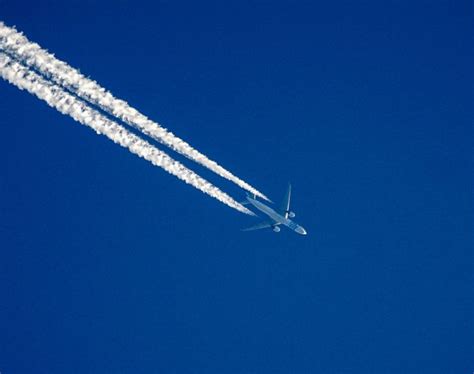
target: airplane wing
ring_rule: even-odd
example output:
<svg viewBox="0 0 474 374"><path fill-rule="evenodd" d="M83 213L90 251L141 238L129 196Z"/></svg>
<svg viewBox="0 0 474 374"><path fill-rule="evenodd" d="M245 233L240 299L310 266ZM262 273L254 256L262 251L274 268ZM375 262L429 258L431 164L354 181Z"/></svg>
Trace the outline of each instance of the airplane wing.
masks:
<svg viewBox="0 0 474 374"><path fill-rule="evenodd" d="M280 209L281 214L285 216L287 219L288 214L290 210L291 189L291 184L288 184L288 188L281 206L281 211Z"/></svg>
<svg viewBox="0 0 474 374"><path fill-rule="evenodd" d="M242 229L242 231L250 231L262 229L267 228L269 228L273 226L273 224L267 221L265 221L255 225L248 228Z"/></svg>

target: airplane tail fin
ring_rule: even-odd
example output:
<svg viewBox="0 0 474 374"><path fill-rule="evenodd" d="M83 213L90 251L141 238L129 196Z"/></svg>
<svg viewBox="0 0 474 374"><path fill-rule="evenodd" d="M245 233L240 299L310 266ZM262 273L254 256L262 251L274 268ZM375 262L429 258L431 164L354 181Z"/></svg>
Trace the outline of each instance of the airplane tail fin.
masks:
<svg viewBox="0 0 474 374"><path fill-rule="evenodd" d="M256 199L256 195L255 194L251 194L247 192L246 195L248 197L254 199ZM248 205L250 204L248 200L245 200L240 202L241 205Z"/></svg>

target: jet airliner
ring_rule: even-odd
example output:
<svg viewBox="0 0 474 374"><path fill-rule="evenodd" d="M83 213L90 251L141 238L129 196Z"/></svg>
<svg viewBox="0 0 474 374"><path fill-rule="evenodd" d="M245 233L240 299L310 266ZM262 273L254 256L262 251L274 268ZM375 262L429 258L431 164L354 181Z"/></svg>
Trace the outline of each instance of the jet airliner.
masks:
<svg viewBox="0 0 474 374"><path fill-rule="evenodd" d="M300 235L306 235L307 233L305 229L290 219L295 217L295 213L290 210L291 188L291 184L289 184L288 189L283 201L281 209L277 211L265 204L257 200L255 195L247 195L246 200L241 204L249 205L249 204L256 208L263 213L268 216L269 219L251 227L241 230L244 231L249 231L261 229L270 228L275 232L280 232L280 225L286 226Z"/></svg>

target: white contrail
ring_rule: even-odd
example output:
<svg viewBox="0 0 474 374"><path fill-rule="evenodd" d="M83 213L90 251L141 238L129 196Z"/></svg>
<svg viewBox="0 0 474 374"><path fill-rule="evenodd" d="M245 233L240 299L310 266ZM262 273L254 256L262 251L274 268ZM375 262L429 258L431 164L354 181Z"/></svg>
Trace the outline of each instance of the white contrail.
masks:
<svg viewBox="0 0 474 374"><path fill-rule="evenodd" d="M122 126L104 116L61 88L47 81L37 74L29 70L0 51L0 76L21 89L25 89L32 94L45 101L52 107L62 113L70 116L78 122L90 127L98 133L103 134L116 143L128 149L133 153L164 169L171 174L229 206L247 214L254 214L226 194L198 175L139 137L130 132Z"/></svg>
<svg viewBox="0 0 474 374"><path fill-rule="evenodd" d="M242 188L264 199L269 200L266 196L213 161L161 126L133 108L126 102L115 97L96 82L84 76L77 70L52 55L35 43L30 42L27 38L13 28L7 26L0 22L0 46L29 66L34 68L46 76L83 99L99 107L106 112L120 119L129 125L138 129L145 134L211 170L217 174L235 183Z"/></svg>

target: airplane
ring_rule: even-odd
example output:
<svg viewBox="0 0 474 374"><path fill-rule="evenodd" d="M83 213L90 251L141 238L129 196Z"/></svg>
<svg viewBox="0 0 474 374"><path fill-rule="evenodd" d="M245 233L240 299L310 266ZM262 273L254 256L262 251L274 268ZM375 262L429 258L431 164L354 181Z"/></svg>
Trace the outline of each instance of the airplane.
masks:
<svg viewBox="0 0 474 374"><path fill-rule="evenodd" d="M281 230L279 226L282 225L286 226L300 235L306 235L307 233L305 229L290 219L295 217L295 213L290 210L291 184L289 184L288 189L283 201L281 209L277 211L263 203L257 200L255 195L251 195L247 194L246 200L241 204L247 205L251 205L268 216L269 219L251 227L241 230L244 231L249 231L268 228L272 228L273 231L277 233Z"/></svg>

